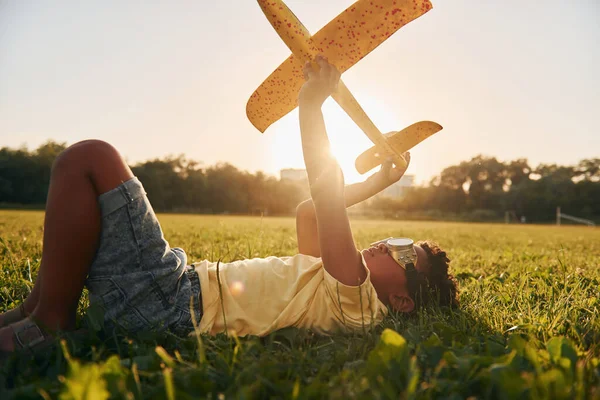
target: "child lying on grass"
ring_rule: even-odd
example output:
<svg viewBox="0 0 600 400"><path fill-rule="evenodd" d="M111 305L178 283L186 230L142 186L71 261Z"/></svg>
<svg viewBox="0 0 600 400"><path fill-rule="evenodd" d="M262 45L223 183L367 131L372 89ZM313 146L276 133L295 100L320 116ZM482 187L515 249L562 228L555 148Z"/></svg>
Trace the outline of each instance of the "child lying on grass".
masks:
<svg viewBox="0 0 600 400"><path fill-rule="evenodd" d="M407 259L391 253L395 241L379 243L359 252L355 246L346 211L347 207L369 198L400 179L404 171L387 163L374 175L362 183L345 186L342 172L331 153L320 107L339 82L339 72L323 58L317 57L319 72L307 64L304 71L307 79L299 94L299 110L303 152L312 197L297 207L297 235L299 254L293 257L254 259L222 264L206 261L189 266L183 249L169 247L142 186L114 148L105 142L90 140L72 145L58 157L53 167L45 214L42 262L34 288L22 306L0 315L0 349L4 354L25 348L36 349L53 340L53 333L74 330L76 310L84 285L89 289L90 304L101 306L105 313L105 328L132 331L168 329L184 336L195 329L192 319L194 313L200 331L214 334L232 329L239 335L263 335L288 326L308 328L325 333L337 330L359 329L381 321L389 307L398 312L410 312L422 305L433 302L451 306L457 305L457 291L454 279L449 274L446 253L430 242L421 242L408 251Z"/></svg>

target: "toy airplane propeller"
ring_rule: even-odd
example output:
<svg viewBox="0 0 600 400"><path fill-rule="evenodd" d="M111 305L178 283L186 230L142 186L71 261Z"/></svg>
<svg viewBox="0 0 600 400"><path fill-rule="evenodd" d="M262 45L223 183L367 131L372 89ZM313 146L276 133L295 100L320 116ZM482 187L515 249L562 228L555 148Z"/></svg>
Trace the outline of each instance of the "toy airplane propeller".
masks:
<svg viewBox="0 0 600 400"><path fill-rule="evenodd" d="M292 53L260 86L249 99L246 109L249 120L260 132L264 132L270 125L297 107L297 96L304 81L303 68L305 62L312 61L317 54L322 54L342 73L348 69L382 43L401 27L430 10L432 6L429 0L359 0L340 14L312 37L308 31L282 0L257 0L260 6L269 21ZM398 132L390 132L384 136L374 124L342 81L340 80L337 91L331 96L361 129L375 145L357 158L355 165L358 172L362 174L382 163L390 155L396 165L402 167L407 165L401 154L443 128L435 122L425 121L416 123Z"/></svg>

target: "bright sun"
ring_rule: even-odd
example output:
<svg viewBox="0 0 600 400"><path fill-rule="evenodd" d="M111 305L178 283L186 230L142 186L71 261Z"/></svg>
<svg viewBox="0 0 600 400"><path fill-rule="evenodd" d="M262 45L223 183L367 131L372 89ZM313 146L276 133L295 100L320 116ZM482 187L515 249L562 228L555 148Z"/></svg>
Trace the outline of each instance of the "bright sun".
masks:
<svg viewBox="0 0 600 400"><path fill-rule="evenodd" d="M332 148L332 152L340 164L345 175L346 183L352 183L364 180L368 176L377 171L377 168L370 171L364 175L360 175L356 170L355 165L356 158L363 152L373 146L372 142L366 136L350 118L334 101L330 99L325 104L323 108L328 134ZM388 132L383 128L388 128L395 125L394 117L390 113L390 111L379 106L375 101L366 99L361 99L361 104L369 116L382 131L383 133ZM399 126L392 128L399 130Z"/></svg>
<svg viewBox="0 0 600 400"><path fill-rule="evenodd" d="M333 154L338 161L344 173L346 183L354 183L363 180L368 174L361 176L356 170L354 165L356 157L368 148L372 146L370 142L358 128L350 125L349 127L344 126L343 129L333 129L329 132L329 136L331 144L331 150ZM341 118L331 125L340 126L342 121L347 122ZM349 124L354 124L351 120Z"/></svg>
<svg viewBox="0 0 600 400"><path fill-rule="evenodd" d="M332 152L338 161L344 173L346 183L355 183L363 180L377 170L376 168L363 175L358 174L354 165L357 156L372 146L373 144L340 107L332 99L328 99L323 106L323 112L331 145ZM297 134L291 136L290 131L298 132L298 115L296 111L277 122L277 126L269 135L272 162L279 168L304 168L300 138ZM376 102L361 99L361 104L375 123L383 132L388 132L383 128L389 128L397 124L393 129L400 130L400 124L391 113L391 111L379 106Z"/></svg>

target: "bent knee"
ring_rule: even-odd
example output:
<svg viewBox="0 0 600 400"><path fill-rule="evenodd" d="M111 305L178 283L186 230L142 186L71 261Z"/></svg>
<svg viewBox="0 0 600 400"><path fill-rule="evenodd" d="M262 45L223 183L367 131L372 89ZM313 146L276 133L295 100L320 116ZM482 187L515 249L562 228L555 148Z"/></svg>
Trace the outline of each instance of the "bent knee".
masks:
<svg viewBox="0 0 600 400"><path fill-rule="evenodd" d="M66 149L63 153L72 154L76 157L82 157L88 159L94 160L100 157L111 159L122 159L116 148L110 144L104 141L95 139L91 139L78 142Z"/></svg>
<svg viewBox="0 0 600 400"><path fill-rule="evenodd" d="M87 140L76 143L65 150L57 157L52 168L52 174L65 175L75 175L84 176L90 180L98 194L106 192L116 187L121 183L133 177L131 170L124 161L119 153L113 146L106 142L99 140Z"/></svg>
<svg viewBox="0 0 600 400"><path fill-rule="evenodd" d="M110 160L117 160L121 158L118 152L113 146L106 142L99 140L85 140L76 143L70 146L58 155L53 164L53 170L58 170L76 168L82 171L88 171L94 163L102 162L110 162Z"/></svg>

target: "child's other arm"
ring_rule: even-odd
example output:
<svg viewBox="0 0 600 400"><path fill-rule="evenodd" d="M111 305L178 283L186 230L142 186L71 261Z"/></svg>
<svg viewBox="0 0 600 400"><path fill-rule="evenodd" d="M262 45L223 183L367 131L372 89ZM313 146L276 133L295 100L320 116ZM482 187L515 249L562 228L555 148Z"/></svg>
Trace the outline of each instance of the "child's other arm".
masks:
<svg viewBox="0 0 600 400"><path fill-rule="evenodd" d="M396 182L403 176L406 170L393 166L391 159L382 164L381 169L376 173L367 178L365 181L345 186L344 194L345 206L349 207L370 198ZM316 257L321 257L317 227L317 222L315 208L312 197L300 203L296 210L296 227L299 252ZM404 156L407 161L407 166L410 162L410 153L406 152Z"/></svg>

